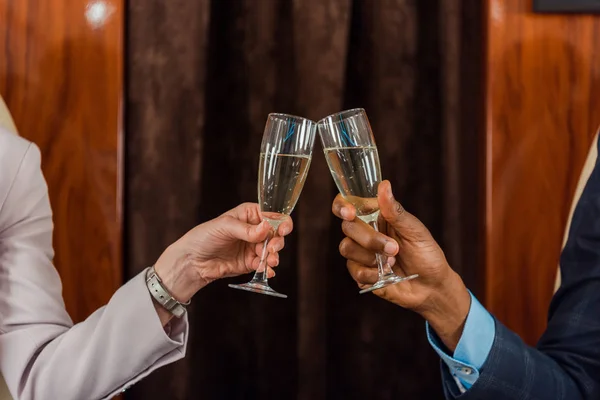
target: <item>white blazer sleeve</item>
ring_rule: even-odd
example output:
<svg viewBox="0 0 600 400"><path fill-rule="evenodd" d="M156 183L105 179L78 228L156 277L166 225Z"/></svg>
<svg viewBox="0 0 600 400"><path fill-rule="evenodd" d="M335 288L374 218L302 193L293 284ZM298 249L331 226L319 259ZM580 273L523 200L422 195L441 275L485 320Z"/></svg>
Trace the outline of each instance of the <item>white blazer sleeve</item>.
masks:
<svg viewBox="0 0 600 400"><path fill-rule="evenodd" d="M185 354L188 328L186 319L176 321L171 325L170 336L165 333L146 288L143 273L134 278L117 291L106 306L99 309L81 323L74 326L64 307L60 278L52 263L52 215L45 181L40 168L40 153L36 146L18 137L0 133L0 370L14 399L51 399L72 400L109 398L141 379L157 368L182 358Z"/></svg>

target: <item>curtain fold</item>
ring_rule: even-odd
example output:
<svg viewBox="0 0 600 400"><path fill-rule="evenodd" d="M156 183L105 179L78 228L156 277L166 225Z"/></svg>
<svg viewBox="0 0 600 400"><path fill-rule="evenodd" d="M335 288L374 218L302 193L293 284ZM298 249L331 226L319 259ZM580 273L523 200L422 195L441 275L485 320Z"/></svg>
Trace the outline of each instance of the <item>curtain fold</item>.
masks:
<svg viewBox="0 0 600 400"><path fill-rule="evenodd" d="M129 278L156 260L162 250L193 226L214 217L244 201L256 201L257 163L262 132L269 111L302 115L315 120L346 108L365 107L372 123L384 172L407 209L423 220L461 270L470 267L463 259L464 214L458 185L464 167L459 150L461 47L450 38L461 40L461 2L450 0L196 0L130 2L128 11L126 137L126 271ZM336 191L317 141L309 176L294 214L295 231L286 242L272 286L290 297L284 300L228 289L227 283L246 281L248 276L213 283L195 296L190 311L190 340L186 360L162 369L130 390L127 399L351 399L442 398L438 359L427 343L423 319L371 295L360 295L336 249L342 237L340 223L329 211Z"/></svg>

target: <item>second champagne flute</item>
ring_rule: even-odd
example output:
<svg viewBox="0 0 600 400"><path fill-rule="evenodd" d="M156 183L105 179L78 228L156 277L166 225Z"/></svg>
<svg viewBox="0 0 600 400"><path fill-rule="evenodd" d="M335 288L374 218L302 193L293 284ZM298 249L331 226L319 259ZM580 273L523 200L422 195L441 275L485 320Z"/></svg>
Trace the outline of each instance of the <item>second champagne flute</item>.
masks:
<svg viewBox="0 0 600 400"><path fill-rule="evenodd" d="M377 197L378 186L381 181L380 163L377 149L368 118L364 109L352 109L329 116L321 120L317 124L325 155L329 168L338 189L342 196L355 207L357 217L378 230L377 222L380 212ZM377 253L378 275L378 281L371 287L361 290L360 294L365 293L407 280L415 278L419 275L413 275L406 277L401 277L395 274L383 255Z"/></svg>
<svg viewBox="0 0 600 400"><path fill-rule="evenodd" d="M291 214L301 193L309 169L316 132L316 126L313 121L300 117L284 114L271 113L268 117L262 141L259 162L258 191L258 200L263 220L267 221L271 226L274 235L285 217ZM270 287L267 280L268 267L266 260L268 254L267 249L269 237L264 243L260 262L253 279L248 283L236 285L230 284L231 288L239 289L287 299L287 295L279 293Z"/></svg>

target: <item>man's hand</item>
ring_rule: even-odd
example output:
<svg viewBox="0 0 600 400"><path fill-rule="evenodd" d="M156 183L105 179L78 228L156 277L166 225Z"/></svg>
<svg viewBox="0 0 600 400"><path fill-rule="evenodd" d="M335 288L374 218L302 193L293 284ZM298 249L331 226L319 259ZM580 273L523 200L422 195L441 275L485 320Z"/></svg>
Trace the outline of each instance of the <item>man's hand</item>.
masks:
<svg viewBox="0 0 600 400"><path fill-rule="evenodd" d="M245 203L212 220L195 227L167 249L160 257L155 266L158 275L177 300L184 302L188 300L199 290L214 280L248 273L258 268L265 239L273 233L268 222L262 221L259 205L252 203ZM278 253L284 246L284 237L292 231L293 225L291 217L287 217L278 227L277 234L269 240L267 261L269 278L275 275L272 267L276 267L280 261Z"/></svg>
<svg viewBox="0 0 600 400"><path fill-rule="evenodd" d="M422 315L430 324L448 348L453 351L459 341L470 306L470 296L461 279L449 266L443 252L426 227L415 217L406 211L394 198L389 181L384 181L379 185L377 198L380 209L379 232L374 231L369 225L356 217L356 209L339 194L335 199L332 208L334 214L343 219L342 230L347 237L340 243L340 252L347 260L347 266L351 275L361 289L370 286L376 282L378 277L376 259L376 253L386 255L396 274L403 276L418 274L418 278L393 285L374 291L376 295L399 306L410 309Z"/></svg>

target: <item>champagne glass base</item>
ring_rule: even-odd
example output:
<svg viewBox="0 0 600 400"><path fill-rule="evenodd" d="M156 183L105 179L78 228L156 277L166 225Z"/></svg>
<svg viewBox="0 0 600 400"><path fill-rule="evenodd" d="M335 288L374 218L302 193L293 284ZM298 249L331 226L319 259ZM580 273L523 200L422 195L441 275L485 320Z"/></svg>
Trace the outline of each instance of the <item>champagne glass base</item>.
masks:
<svg viewBox="0 0 600 400"><path fill-rule="evenodd" d="M228 286L231 288L262 294L280 298L287 298L288 296L284 294L278 292L274 290L266 283L252 282L253 281L243 284L229 284Z"/></svg>
<svg viewBox="0 0 600 400"><path fill-rule="evenodd" d="M372 286L368 288L362 290L358 293L363 294L368 293L381 288L399 283L405 281L414 279L418 277L418 274L411 275L406 277L401 277L392 273L388 275L384 276L377 282Z"/></svg>

